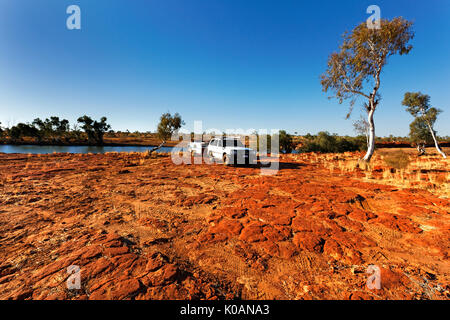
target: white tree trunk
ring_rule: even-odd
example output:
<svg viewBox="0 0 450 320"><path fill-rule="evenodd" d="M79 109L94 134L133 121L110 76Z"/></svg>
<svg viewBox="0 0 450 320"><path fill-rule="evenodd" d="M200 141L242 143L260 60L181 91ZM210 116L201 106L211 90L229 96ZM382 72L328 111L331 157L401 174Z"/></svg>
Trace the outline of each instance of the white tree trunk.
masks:
<svg viewBox="0 0 450 320"><path fill-rule="evenodd" d="M365 156L364 156L363 160L369 162L370 160L373 155L375 148L375 127L373 117L375 109L373 106L372 106L368 114L369 132L369 137L368 148Z"/></svg>
<svg viewBox="0 0 450 320"><path fill-rule="evenodd" d="M445 153L441 150L438 143L433 129L429 123L427 123L428 126L432 135L435 145L437 151L441 154L443 158L447 158Z"/></svg>
<svg viewBox="0 0 450 320"><path fill-rule="evenodd" d="M427 145L423 144L418 143L417 147L418 153L419 156L424 155L426 152L426 146Z"/></svg>
<svg viewBox="0 0 450 320"><path fill-rule="evenodd" d="M369 146L369 138L370 132L368 127L366 130L366 135L365 133L366 137L366 145Z"/></svg>
<svg viewBox="0 0 450 320"><path fill-rule="evenodd" d="M151 153L159 149L164 146L164 145L166 142L167 141L163 141L159 146L153 148L153 149L147 151L150 153Z"/></svg>

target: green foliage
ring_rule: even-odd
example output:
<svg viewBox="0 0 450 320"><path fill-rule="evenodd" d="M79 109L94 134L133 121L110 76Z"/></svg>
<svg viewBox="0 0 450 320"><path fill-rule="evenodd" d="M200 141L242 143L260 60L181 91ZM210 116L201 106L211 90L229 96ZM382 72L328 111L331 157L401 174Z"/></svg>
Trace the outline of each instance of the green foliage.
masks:
<svg viewBox="0 0 450 320"><path fill-rule="evenodd" d="M440 148L436 137L436 133L433 128L435 122L436 122L438 114L443 111L430 106L430 99L429 95L423 94L420 92L406 92L402 104L407 107L406 109L415 119L410 126L410 136L413 141L421 140L427 142L432 138L435 144L437 151L446 159L446 155ZM426 133L425 127L427 127L430 133Z"/></svg>
<svg viewBox="0 0 450 320"><path fill-rule="evenodd" d="M72 129L69 128L69 136L70 138L75 140L76 141L81 141L82 139L82 133L80 129L79 128L78 124L74 124L72 127Z"/></svg>
<svg viewBox="0 0 450 320"><path fill-rule="evenodd" d="M64 139L67 141L74 139L78 142L83 139L80 131L77 125L74 125L72 130L71 130L69 121L58 117L53 116L44 120L38 118L34 119L32 123L20 123L8 129L4 130L0 128L0 137L9 137L11 140L16 141L25 137L37 139L38 142L58 142ZM99 121L95 121L86 115L78 119L78 122L83 124L82 129L84 130L88 137L89 142L93 143L102 144L104 135L110 127L110 125L106 123L107 119L106 117L102 117Z"/></svg>
<svg viewBox="0 0 450 320"><path fill-rule="evenodd" d="M27 123L18 123L18 124L10 128L8 133L10 137L14 140L17 140L23 137L39 137L39 130L32 125L31 125Z"/></svg>
<svg viewBox="0 0 450 320"><path fill-rule="evenodd" d="M374 150L374 144L369 142L375 141L373 116L381 98L379 93L380 83L380 75L390 56L408 54L413 47L408 43L414 36L411 28L412 23L400 17L389 20L383 18L380 22L380 29L369 29L364 21L350 32L346 32L343 36L343 41L338 50L329 56L327 70L321 77L321 84L324 92L330 91L334 94L330 98L336 98L340 104L345 100L350 100L350 109L347 118L351 115L354 104L358 98L365 99L364 106L369 116L369 123L370 127L367 152L364 157L364 161L370 161Z"/></svg>
<svg viewBox="0 0 450 320"><path fill-rule="evenodd" d="M402 151L396 151L391 153L384 156L383 159L386 165L392 168L399 169L403 169L407 168L410 162L410 160L408 154Z"/></svg>
<svg viewBox="0 0 450 320"><path fill-rule="evenodd" d="M57 117L53 116L49 118L51 119L46 118L45 120L41 120L40 118L36 118L31 124L38 129L39 133L39 140L44 138L48 138L52 139L64 137L70 130L69 121L65 119L61 120Z"/></svg>
<svg viewBox="0 0 450 320"><path fill-rule="evenodd" d="M281 130L278 132L279 144L279 152L286 153L291 153L295 147L292 135L288 134L285 130ZM260 152L264 152L271 153L272 143L272 135L267 134L262 136L256 133L252 133L256 136L256 151Z"/></svg>
<svg viewBox="0 0 450 320"><path fill-rule="evenodd" d="M334 96L341 103L345 100L349 99L352 106L358 96L364 97L370 100L376 98L380 77L381 70L386 64L389 57L396 54L408 54L412 47L409 42L414 36L411 28L413 23L398 17L391 20L381 19L381 29L377 30L368 29L366 22L361 23L351 32L344 33L343 38L343 42L339 48L340 50L331 54L328 60L328 66L327 70L321 77L321 82L324 92L330 90L334 92ZM363 90L366 83L376 91L371 93L364 93ZM376 106L366 105L369 109Z"/></svg>
<svg viewBox="0 0 450 320"><path fill-rule="evenodd" d="M316 135L312 135L308 134L304 137L304 141L302 146L297 150L302 153L307 152L336 153L351 151L355 151L362 150L366 147L366 139L364 136L352 137L344 137L333 134L332 135L327 132L320 132Z"/></svg>
<svg viewBox="0 0 450 320"><path fill-rule="evenodd" d="M157 131L158 137L164 142L170 139L175 131L181 128L181 126L185 124L181 117L177 112L173 116L168 112L161 115L159 125L158 123Z"/></svg>
<svg viewBox="0 0 450 320"><path fill-rule="evenodd" d="M86 115L83 116L78 118L77 121L77 122L81 124L81 127L87 135L89 143L95 141L95 135L93 127L93 119L89 117Z"/></svg>
<svg viewBox="0 0 450 320"><path fill-rule="evenodd" d="M291 153L294 148L293 139L291 135L289 134L284 130L280 130L279 133L279 143L280 151L284 153Z"/></svg>
<svg viewBox="0 0 450 320"><path fill-rule="evenodd" d="M426 124L432 127L437 119L437 116L443 111L430 106L430 96L419 92L407 92L404 96L402 103L402 105L407 107L406 109L414 118L419 119Z"/></svg>
<svg viewBox="0 0 450 320"><path fill-rule="evenodd" d="M430 130L425 121L421 118L416 118L410 125L410 141L415 144L428 144L433 142L433 138L431 134Z"/></svg>
<svg viewBox="0 0 450 320"><path fill-rule="evenodd" d="M93 128L94 130L97 143L102 144L103 144L103 140L104 134L112 127L108 124L107 123L107 119L106 117L102 117L98 123L98 121L94 121Z"/></svg>
<svg viewBox="0 0 450 320"><path fill-rule="evenodd" d="M88 142L94 142L98 144L103 144L103 140L104 134L112 127L106 122L108 118L102 117L99 121L95 121L87 115L78 118L77 122L81 124L81 128L84 130L88 137Z"/></svg>
<svg viewBox="0 0 450 320"><path fill-rule="evenodd" d="M258 134L255 130L252 135L254 135L256 138L256 146L250 146L254 148L256 147L256 150L254 151L260 152L271 153L271 139L272 139L271 135L265 134L267 135L262 135Z"/></svg>

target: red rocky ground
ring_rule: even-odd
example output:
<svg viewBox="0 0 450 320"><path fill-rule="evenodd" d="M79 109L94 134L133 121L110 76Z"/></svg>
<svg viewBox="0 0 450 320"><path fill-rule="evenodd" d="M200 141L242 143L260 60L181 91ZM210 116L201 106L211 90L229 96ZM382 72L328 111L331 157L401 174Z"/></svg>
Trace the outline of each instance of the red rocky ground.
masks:
<svg viewBox="0 0 450 320"><path fill-rule="evenodd" d="M260 175L260 168L228 167L217 165L174 165L169 157L145 158L141 154L69 155L58 154L37 156L0 154L0 299L337 299L450 299L450 273L449 250L450 236L449 201L422 190L408 189L363 182L341 175L329 175L331 170L286 156L282 158L279 173L271 176ZM82 290L67 290L67 268L70 264L81 267ZM371 263L381 268L381 289L368 290L366 269Z"/></svg>

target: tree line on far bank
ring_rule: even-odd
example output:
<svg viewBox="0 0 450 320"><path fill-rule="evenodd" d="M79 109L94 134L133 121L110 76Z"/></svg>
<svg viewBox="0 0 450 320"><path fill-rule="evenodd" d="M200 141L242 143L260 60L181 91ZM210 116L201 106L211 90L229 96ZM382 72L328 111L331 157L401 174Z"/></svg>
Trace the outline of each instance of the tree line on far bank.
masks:
<svg viewBox="0 0 450 320"><path fill-rule="evenodd" d="M111 127L107 122L107 117L102 117L97 121L85 115L77 119L77 123L71 127L69 121L55 116L50 117L43 120L39 118L34 119L32 123L19 123L9 128L2 128L0 125L0 137L7 139L7 142L16 143L24 141L24 137L33 139L38 143L48 143L52 144L67 143L84 143L102 145L104 141L103 140L105 134Z"/></svg>
<svg viewBox="0 0 450 320"><path fill-rule="evenodd" d="M168 112L161 115L156 132L124 132L111 130L111 126L107 122L107 118L103 117L97 121L86 115L78 118L77 123L71 126L68 120L53 116L43 120L38 118L29 123L20 123L9 128L2 128L0 122L0 139L7 143L26 143L33 139L36 143L49 144L76 144L87 143L93 145L103 145L105 136L112 138L145 138L158 139L161 143L159 147L163 146L166 141L170 140L173 133L185 124L178 112L172 115ZM309 152L336 153L351 151L362 151L366 149L368 144L367 130L367 124L361 119L355 122L355 132L359 135L355 136L341 136L324 131L314 135L309 133L301 136L296 133L292 135L283 130L279 130L279 148L281 153L290 153L294 150L301 153ZM429 98L428 96L407 93L402 104L409 106L407 110L415 117L410 126L410 137L376 137L376 142L381 144L390 143L409 143L418 146L419 154L423 154L425 145L433 143L434 139L438 140L435 130L431 135L430 127L432 128L440 110L428 106ZM266 138L268 151L271 147L271 138L269 134ZM450 143L450 137L440 139ZM418 107L413 107L417 105L417 100L423 101ZM258 141L261 137L257 135Z"/></svg>

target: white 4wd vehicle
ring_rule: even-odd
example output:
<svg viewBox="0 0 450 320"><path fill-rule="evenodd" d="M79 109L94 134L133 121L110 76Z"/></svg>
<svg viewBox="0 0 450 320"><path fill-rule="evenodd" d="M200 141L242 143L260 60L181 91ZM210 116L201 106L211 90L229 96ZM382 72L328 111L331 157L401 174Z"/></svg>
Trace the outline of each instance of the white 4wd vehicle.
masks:
<svg viewBox="0 0 450 320"><path fill-rule="evenodd" d="M242 143L239 138L223 137L225 138L216 138L212 139L207 147L207 154L211 160L212 159L220 161L225 165L236 164L257 164L257 156L255 151L249 148L244 147Z"/></svg>
<svg viewBox="0 0 450 320"><path fill-rule="evenodd" d="M205 150L207 147L207 143L205 142L193 141L195 142L190 142L187 147L187 151L191 154L191 156L199 155L203 155Z"/></svg>

